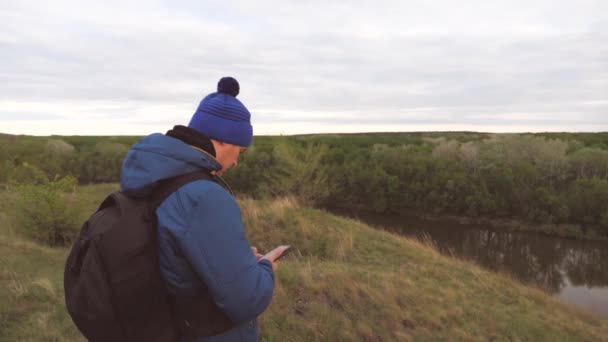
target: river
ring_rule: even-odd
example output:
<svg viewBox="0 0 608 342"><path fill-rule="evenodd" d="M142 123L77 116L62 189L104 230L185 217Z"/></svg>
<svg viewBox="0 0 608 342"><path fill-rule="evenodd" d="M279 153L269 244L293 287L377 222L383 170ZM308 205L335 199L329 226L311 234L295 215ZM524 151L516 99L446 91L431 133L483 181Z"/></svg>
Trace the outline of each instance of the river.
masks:
<svg viewBox="0 0 608 342"><path fill-rule="evenodd" d="M487 269L511 274L515 278L526 284L537 286L562 301L608 318L608 243L603 241L582 241L551 236L528 232L495 230L481 225L461 224L446 220L426 220L414 217L402 217L335 211L339 215L353 217L374 226L410 237L432 241L442 253L472 261Z"/></svg>

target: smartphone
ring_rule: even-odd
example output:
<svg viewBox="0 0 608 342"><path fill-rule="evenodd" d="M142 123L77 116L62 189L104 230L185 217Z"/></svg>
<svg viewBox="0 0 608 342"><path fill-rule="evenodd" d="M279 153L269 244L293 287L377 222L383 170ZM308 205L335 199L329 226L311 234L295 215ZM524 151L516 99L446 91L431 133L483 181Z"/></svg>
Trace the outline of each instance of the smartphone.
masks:
<svg viewBox="0 0 608 342"><path fill-rule="evenodd" d="M264 259L265 258L275 262L281 258L289 253L289 252L293 250L293 249L291 245L280 245L274 249L264 255Z"/></svg>

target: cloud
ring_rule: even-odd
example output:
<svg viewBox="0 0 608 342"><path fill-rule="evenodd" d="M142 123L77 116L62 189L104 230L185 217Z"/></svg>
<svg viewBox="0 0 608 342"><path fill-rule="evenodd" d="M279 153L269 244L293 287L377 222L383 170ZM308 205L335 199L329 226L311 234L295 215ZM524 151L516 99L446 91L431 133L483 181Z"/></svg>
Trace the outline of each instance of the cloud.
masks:
<svg viewBox="0 0 608 342"><path fill-rule="evenodd" d="M229 73L241 81L241 99L254 113L254 122L272 127L273 122L318 122L340 131L342 125L372 124L464 124L473 128L488 124L516 126L572 128L608 125L608 1L580 1L574 4L559 4L552 1L464 1L457 4L447 1L389 1L351 4L335 1L285 2L160 1L100 2L60 0L51 4L29 1L5 1L0 4L0 105L0 127L5 119L16 120L17 113L27 120L89 117L108 120L108 127L126 117L153 122L187 121L201 98L214 90L217 79ZM6 109L7 100L24 108L46 108L42 112L23 109L18 113Z"/></svg>

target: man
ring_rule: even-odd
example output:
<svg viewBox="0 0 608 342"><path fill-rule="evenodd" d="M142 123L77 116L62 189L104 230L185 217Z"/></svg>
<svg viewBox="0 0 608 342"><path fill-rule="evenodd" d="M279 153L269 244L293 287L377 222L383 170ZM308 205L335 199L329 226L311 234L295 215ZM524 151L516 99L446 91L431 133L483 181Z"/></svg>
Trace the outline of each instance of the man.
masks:
<svg viewBox="0 0 608 342"><path fill-rule="evenodd" d="M175 295L177 316L189 311L179 323L188 328L198 325L217 330L217 335L209 337L181 337L185 341L258 341L257 318L270 304L274 287L274 272L277 264L257 254L257 249L250 247L246 238L238 204L227 189L213 180L196 180L181 187L164 201L157 209L159 248L161 272L170 294ZM160 181L204 169L213 175L220 176L237 164L238 157L252 142L252 129L249 110L236 98L239 92L239 83L231 77L224 77L218 84L218 91L207 96L201 101L188 126L176 126L165 135L158 133L146 137L134 145L125 158L121 175L121 188L127 195L144 196ZM211 297L211 306L203 300Z"/></svg>

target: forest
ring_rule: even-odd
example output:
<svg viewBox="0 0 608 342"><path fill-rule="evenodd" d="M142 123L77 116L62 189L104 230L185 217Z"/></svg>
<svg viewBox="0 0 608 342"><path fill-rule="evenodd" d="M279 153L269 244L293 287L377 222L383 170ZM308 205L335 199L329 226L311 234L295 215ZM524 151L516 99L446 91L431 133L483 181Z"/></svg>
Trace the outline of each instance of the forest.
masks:
<svg viewBox="0 0 608 342"><path fill-rule="evenodd" d="M390 214L415 214L429 216L454 216L470 218L512 219L549 229L574 231L577 235L600 238L608 238L608 133L566 133L498 134L467 132L414 132L410 133L376 133L279 136L256 136L252 145L239 160L239 165L228 173L225 177L239 196L255 198L270 198L292 195L305 205L325 209L337 209ZM7 187L58 182L68 177L80 184L115 183L119 181L122 160L129 149L140 137L134 136L55 136L45 137L0 135L0 184Z"/></svg>

